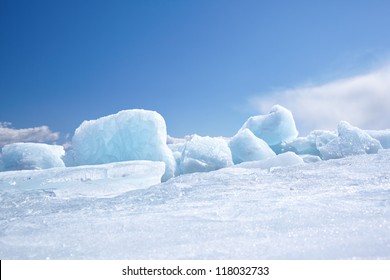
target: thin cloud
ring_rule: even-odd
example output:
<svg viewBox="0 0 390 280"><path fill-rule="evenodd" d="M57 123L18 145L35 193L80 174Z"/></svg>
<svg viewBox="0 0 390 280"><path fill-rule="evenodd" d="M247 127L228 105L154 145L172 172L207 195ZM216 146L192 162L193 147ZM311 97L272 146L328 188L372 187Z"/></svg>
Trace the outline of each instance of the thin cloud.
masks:
<svg viewBox="0 0 390 280"><path fill-rule="evenodd" d="M390 67L385 67L367 74L334 81L322 85L296 88L276 92L265 97L255 97L250 100L251 104L264 113L267 112L272 105L277 103L291 110L301 135L307 134L310 131L316 129L325 129L334 130L340 120L344 120L349 122L354 125L364 129L383 129L390 128Z"/></svg>
<svg viewBox="0 0 390 280"><path fill-rule="evenodd" d="M19 129L12 128L10 127L12 124L8 122L0 122L0 147L1 147L7 144L19 142L30 142L47 143L51 143L59 139L59 132L52 132L47 126L43 126L31 128Z"/></svg>

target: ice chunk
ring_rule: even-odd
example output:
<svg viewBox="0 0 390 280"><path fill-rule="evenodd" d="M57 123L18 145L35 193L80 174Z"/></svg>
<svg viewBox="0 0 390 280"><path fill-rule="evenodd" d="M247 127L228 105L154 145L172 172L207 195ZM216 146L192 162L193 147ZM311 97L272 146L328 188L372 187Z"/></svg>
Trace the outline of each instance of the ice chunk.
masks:
<svg viewBox="0 0 390 280"><path fill-rule="evenodd" d="M274 105L271 109L269 114L265 115L261 115L250 117L244 124L241 129L242 131L246 128L250 129L254 134L256 136L264 140L267 144L271 146L276 145L282 142L290 141L298 136L298 132L296 128L294 119L292 113L287 109L279 105Z"/></svg>
<svg viewBox="0 0 390 280"><path fill-rule="evenodd" d="M390 129L386 130L367 130L366 132L373 138L379 141L384 149L390 149Z"/></svg>
<svg viewBox="0 0 390 280"><path fill-rule="evenodd" d="M304 154L299 156L303 159L303 161L306 163L312 163L321 161L321 158L318 156L308 154Z"/></svg>
<svg viewBox="0 0 390 280"><path fill-rule="evenodd" d="M292 152L287 152L278 155L274 157L259 161L248 162L244 162L235 166L235 167L244 168L269 169L276 167L283 167L301 164L304 163L303 159L299 156Z"/></svg>
<svg viewBox="0 0 390 280"><path fill-rule="evenodd" d="M310 155L319 156L320 154L318 148L325 145L337 137L336 132L323 130L315 130L311 132L305 137L298 137L288 142L280 144L280 152L292 151L300 155L308 154Z"/></svg>
<svg viewBox="0 0 390 280"><path fill-rule="evenodd" d="M203 137L196 135L194 135L191 140L187 142L182 154L180 165L181 174L191 173L198 172L205 172L219 169L225 167L233 165L232 157L231 152L225 140L221 138Z"/></svg>
<svg viewBox="0 0 390 280"><path fill-rule="evenodd" d="M32 170L0 172L0 189L12 189L27 190L38 189L53 190L56 195L65 196L93 196L97 197L104 196L110 196L136 189L146 188L152 185L160 183L165 170L165 165L163 162L151 161L130 161L126 162L119 162L100 165L55 168L44 170Z"/></svg>
<svg viewBox="0 0 390 280"><path fill-rule="evenodd" d="M65 153L63 146L51 145L39 143L15 143L6 145L2 149L2 155L3 167L5 171L16 170L25 170L44 169L56 167L65 167L62 157Z"/></svg>
<svg viewBox="0 0 390 280"><path fill-rule="evenodd" d="M180 155L183 151L186 145L186 142L184 142L180 143L168 144L168 146L174 154L175 151L176 152L180 153Z"/></svg>
<svg viewBox="0 0 390 280"><path fill-rule="evenodd" d="M318 151L319 149L319 148L324 146L338 137L337 133L334 131L329 131L319 130L317 135L316 136L315 140L316 142L316 147Z"/></svg>
<svg viewBox="0 0 390 280"><path fill-rule="evenodd" d="M229 148L231 149L233 161L236 164L247 161L254 161L261 160L275 156L274 151L261 139L257 137L248 129L243 129L236 134L229 142Z"/></svg>
<svg viewBox="0 0 390 280"><path fill-rule="evenodd" d="M162 116L156 112L152 111L138 109L121 111L116 114L103 117L96 120L85 121L76 129L75 134L72 140L72 152L73 162L69 161L71 165L99 164L122 161L139 160L163 161L166 165L166 171L163 177L164 181L172 177L175 171L175 160L171 151L167 145L167 138L166 125Z"/></svg>
<svg viewBox="0 0 390 280"><path fill-rule="evenodd" d="M340 148L344 156L348 156L362 154L372 154L377 153L379 149L383 149L379 141L373 138L367 133L360 129L349 124L348 122L343 121L339 123L338 128L340 143Z"/></svg>
<svg viewBox="0 0 390 280"><path fill-rule="evenodd" d="M373 138L366 132L358 128L351 125L345 121L341 121L338 126L338 137L329 142L325 145L319 148L320 153L322 158L326 160L329 159L335 159L344 157L349 156L363 154L370 154L377 153L379 149L383 149L379 141Z"/></svg>
<svg viewBox="0 0 390 280"><path fill-rule="evenodd" d="M0 152L0 172L4 170L4 164L2 159L2 155Z"/></svg>
<svg viewBox="0 0 390 280"><path fill-rule="evenodd" d="M316 145L315 136L311 134L307 135L309 136L303 137L299 137L291 141L286 143L282 143L280 146L280 153L291 151L299 155L304 154L319 155L319 151L317 150Z"/></svg>
<svg viewBox="0 0 390 280"><path fill-rule="evenodd" d="M171 150L173 154L176 163L176 167L175 176L180 175L180 168L179 168L183 150L184 150L186 144L186 140L183 141L185 142L177 142L170 144L168 144L168 146Z"/></svg>

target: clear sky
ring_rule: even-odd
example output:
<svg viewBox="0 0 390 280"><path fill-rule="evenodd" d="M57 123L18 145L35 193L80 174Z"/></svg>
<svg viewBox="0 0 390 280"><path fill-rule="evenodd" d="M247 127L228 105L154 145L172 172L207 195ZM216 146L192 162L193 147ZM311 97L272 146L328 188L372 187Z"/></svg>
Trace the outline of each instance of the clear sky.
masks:
<svg viewBox="0 0 390 280"><path fill-rule="evenodd" d="M83 120L93 119L125 109L140 108L158 111L165 118L169 135L180 137L189 134L233 136L248 117L266 109L258 103L271 105L275 94L275 102L283 103L285 92L291 100L299 87L315 89L320 85L365 74L383 66L389 61L390 39L390 1L330 1L176 0L140 0L94 1L52 0L0 0L0 122L11 122L14 129L46 126L63 136L73 133ZM388 100L387 85L381 96ZM299 105L295 105L293 113L299 113Z"/></svg>

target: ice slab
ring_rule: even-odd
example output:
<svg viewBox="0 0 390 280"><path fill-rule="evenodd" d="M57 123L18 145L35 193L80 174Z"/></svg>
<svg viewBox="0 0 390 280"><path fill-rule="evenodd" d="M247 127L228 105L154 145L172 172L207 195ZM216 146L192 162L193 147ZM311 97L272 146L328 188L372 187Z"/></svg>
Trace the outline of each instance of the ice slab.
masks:
<svg viewBox="0 0 390 280"><path fill-rule="evenodd" d="M40 143L14 143L6 145L2 148L2 159L1 159L3 167L2 170L8 171L15 170L28 170L45 169L57 167L63 167L65 166L62 158L65 154L64 147L56 145L51 145Z"/></svg>
<svg viewBox="0 0 390 280"><path fill-rule="evenodd" d="M174 176L176 163L172 152L167 145L167 134L165 121L161 115L154 111L136 109L120 111L116 114L103 117L96 120L84 121L76 130L72 142L72 147L73 151L69 152L68 161L70 165L86 165L101 164L113 162L136 160L142 160L163 161L166 165L166 171L163 177L164 181Z"/></svg>
<svg viewBox="0 0 390 280"><path fill-rule="evenodd" d="M98 165L56 168L41 170L32 170L0 172L0 190L10 189L23 190L30 190L37 189L52 190L56 195L63 196L113 196L131 190L145 188L161 182L161 178L165 171L165 165L163 162L151 161L128 161Z"/></svg>

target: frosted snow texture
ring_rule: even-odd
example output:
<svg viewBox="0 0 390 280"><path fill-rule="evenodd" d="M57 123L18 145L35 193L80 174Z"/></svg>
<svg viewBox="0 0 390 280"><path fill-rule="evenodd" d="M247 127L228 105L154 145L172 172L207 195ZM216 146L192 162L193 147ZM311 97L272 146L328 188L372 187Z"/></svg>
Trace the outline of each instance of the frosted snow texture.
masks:
<svg viewBox="0 0 390 280"><path fill-rule="evenodd" d="M148 161L131 161L127 162L121 162L99 165L58 168L53 168L49 170L33 170L0 172L0 189L15 189L19 190L48 189L53 190L57 196L110 196L136 189L145 188L161 182L161 178L165 171L165 164L162 162Z"/></svg>
<svg viewBox="0 0 390 280"><path fill-rule="evenodd" d="M279 144L283 142L290 141L298 136L298 132L296 128L294 119L292 113L287 109L279 105L274 105L270 110L269 114L265 115L261 115L250 117L244 124L240 130L247 128L252 131L254 135L264 140L267 144L271 146Z"/></svg>
<svg viewBox="0 0 390 280"><path fill-rule="evenodd" d="M232 157L231 152L225 140L221 138L205 137L194 135L191 140L187 142L181 156L180 164L180 168L181 174L191 173L198 172L206 172L219 169L225 167L233 165Z"/></svg>
<svg viewBox="0 0 390 280"><path fill-rule="evenodd" d="M304 163L304 160L299 156L292 152L288 152L277 155L271 158L268 158L260 161L248 162L244 162L240 164L235 165L234 167L239 168L245 168L266 169L271 169L277 167L284 167L302 164Z"/></svg>
<svg viewBox="0 0 390 280"><path fill-rule="evenodd" d="M3 170L7 171L14 170L25 170L46 169L56 167L63 167L65 166L62 158L65 154L64 147L56 145L51 145L39 143L14 143L6 145L2 148L2 152Z"/></svg>
<svg viewBox="0 0 390 280"><path fill-rule="evenodd" d="M229 147L232 153L233 162L236 164L247 161L254 161L261 160L275 156L274 151L268 146L266 142L261 139L257 137L248 129L243 129L238 132L229 142Z"/></svg>
<svg viewBox="0 0 390 280"><path fill-rule="evenodd" d="M358 128L351 125L345 121L341 121L338 126L338 137L329 142L325 145L319 148L320 153L322 158L326 160L329 159L335 159L354 155L365 154L370 154L377 153L379 149L383 149L379 141L373 138L366 132Z"/></svg>
<svg viewBox="0 0 390 280"><path fill-rule="evenodd" d="M163 177L164 181L172 177L175 172L175 160L171 151L166 144L167 140L166 124L162 116L156 112L152 111L138 109L121 111L116 114L103 117L96 120L84 121L76 130L72 141L73 155L73 162L71 165L99 164L122 161L137 160L142 160L163 161L166 165L166 171Z"/></svg>

